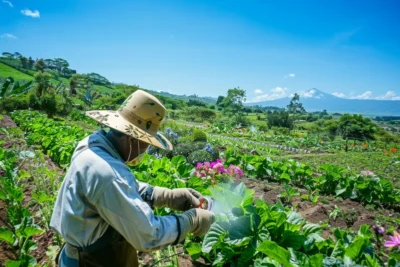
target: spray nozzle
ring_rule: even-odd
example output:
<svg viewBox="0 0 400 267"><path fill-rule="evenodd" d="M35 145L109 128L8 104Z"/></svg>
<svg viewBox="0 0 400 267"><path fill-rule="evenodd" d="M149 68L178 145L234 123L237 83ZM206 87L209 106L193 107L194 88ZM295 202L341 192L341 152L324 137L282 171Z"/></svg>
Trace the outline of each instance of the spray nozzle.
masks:
<svg viewBox="0 0 400 267"><path fill-rule="evenodd" d="M211 197L205 196L203 196L199 198L200 203L199 208L205 209L206 210L211 211L213 203L213 201Z"/></svg>

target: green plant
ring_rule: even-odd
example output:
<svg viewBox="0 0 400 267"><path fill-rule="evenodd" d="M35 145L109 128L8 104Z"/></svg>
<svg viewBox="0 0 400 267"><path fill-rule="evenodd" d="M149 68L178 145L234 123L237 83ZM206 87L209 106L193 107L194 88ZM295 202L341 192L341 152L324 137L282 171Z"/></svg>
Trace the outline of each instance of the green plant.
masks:
<svg viewBox="0 0 400 267"><path fill-rule="evenodd" d="M207 137L206 133L199 129L194 128L196 129L193 130L192 137L193 141L198 141L205 142L207 141Z"/></svg>
<svg viewBox="0 0 400 267"><path fill-rule="evenodd" d="M287 184L285 184L284 190L277 196L282 199L283 199L286 204L290 204L293 197L295 196L299 196L300 194L298 190L298 189L292 187Z"/></svg>
<svg viewBox="0 0 400 267"><path fill-rule="evenodd" d="M189 154L188 161L192 164L194 165L200 162L209 162L213 160L213 156L211 154L204 150L198 150Z"/></svg>

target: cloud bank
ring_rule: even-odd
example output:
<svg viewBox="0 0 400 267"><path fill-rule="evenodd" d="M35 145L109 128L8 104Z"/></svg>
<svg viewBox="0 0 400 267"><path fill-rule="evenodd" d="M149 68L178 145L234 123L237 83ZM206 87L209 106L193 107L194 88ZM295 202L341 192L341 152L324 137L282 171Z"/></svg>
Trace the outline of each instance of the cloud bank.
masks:
<svg viewBox="0 0 400 267"><path fill-rule="evenodd" d="M29 9L23 9L25 10L21 10L21 13L26 16L28 16L34 18L40 18L40 12L38 10L32 11Z"/></svg>

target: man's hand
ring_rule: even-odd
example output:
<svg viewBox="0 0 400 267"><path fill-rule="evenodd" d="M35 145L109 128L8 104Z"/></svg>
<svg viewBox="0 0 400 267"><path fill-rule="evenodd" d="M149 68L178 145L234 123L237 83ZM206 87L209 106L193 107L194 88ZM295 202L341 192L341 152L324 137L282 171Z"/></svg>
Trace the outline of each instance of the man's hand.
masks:
<svg viewBox="0 0 400 267"><path fill-rule="evenodd" d="M200 193L193 189L187 188L170 189L159 187L154 187L152 199L153 199L153 206L158 208L165 206L174 210L180 211L184 211L188 210L192 208L197 208L200 204L199 198L202 196Z"/></svg>
<svg viewBox="0 0 400 267"><path fill-rule="evenodd" d="M180 221L181 229L180 243L185 239L187 234L192 233L197 236L201 236L205 234L209 231L210 227L215 221L215 217L214 213L203 209L198 208L194 209L190 209L182 214L178 215Z"/></svg>

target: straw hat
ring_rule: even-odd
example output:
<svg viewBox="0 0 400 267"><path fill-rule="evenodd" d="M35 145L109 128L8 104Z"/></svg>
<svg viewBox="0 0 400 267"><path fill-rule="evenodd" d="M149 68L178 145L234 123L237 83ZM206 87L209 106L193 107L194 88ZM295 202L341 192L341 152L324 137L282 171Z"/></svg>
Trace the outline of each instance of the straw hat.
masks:
<svg viewBox="0 0 400 267"><path fill-rule="evenodd" d="M86 115L102 124L157 147L167 150L172 150L173 146L162 134L157 131L165 115L166 109L163 105L157 98L150 94L141 90L137 90L126 99L117 111L107 111L103 110L87 111Z"/></svg>

